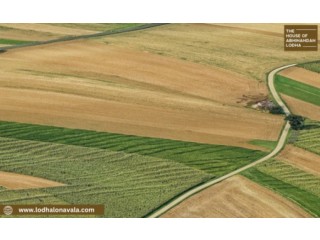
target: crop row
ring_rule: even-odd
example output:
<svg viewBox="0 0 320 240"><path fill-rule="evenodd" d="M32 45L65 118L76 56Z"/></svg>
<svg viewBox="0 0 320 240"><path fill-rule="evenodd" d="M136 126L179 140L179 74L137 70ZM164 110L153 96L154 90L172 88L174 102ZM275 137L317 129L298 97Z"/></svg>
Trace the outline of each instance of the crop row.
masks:
<svg viewBox="0 0 320 240"><path fill-rule="evenodd" d="M278 75L276 75L275 80L275 86L277 91L279 92L287 95L301 100L316 105L320 106L320 89L316 87L296 81L286 77Z"/></svg>
<svg viewBox="0 0 320 240"><path fill-rule="evenodd" d="M320 177L305 172L281 161L271 159L264 163L258 165L258 166L249 169L242 173L246 177L272 190L277 192L290 200L294 201L296 203L313 215L319 217L320 215Z"/></svg>
<svg viewBox="0 0 320 240"><path fill-rule="evenodd" d="M143 216L170 199L189 188L195 185L208 180L211 176L203 172L169 160L120 152L113 152L106 150L59 144L6 138L0 137L0 170L41 177L67 184L66 186L51 188L31 190L14 190L0 191L0 203L52 203L89 204L105 204L107 217L139 217Z"/></svg>
<svg viewBox="0 0 320 240"><path fill-rule="evenodd" d="M251 162L263 156L265 153L260 151L242 148L219 145L202 144L198 143L190 142L134 136L85 130L69 129L56 127L17 123L7 122L0 122L0 137L14 138L16 139L58 143L69 145L80 146L98 149L105 149L113 151L128 153L133 153L141 155L173 160L191 167L203 170L217 177L227 173Z"/></svg>
<svg viewBox="0 0 320 240"><path fill-rule="evenodd" d="M320 61L316 61L314 62L302 64L299 65L299 67L305 68L305 69L319 73L320 73Z"/></svg>
<svg viewBox="0 0 320 240"><path fill-rule="evenodd" d="M306 120L304 129L299 131L299 135L298 138L294 143L294 145L315 153L320 155L320 122L310 120Z"/></svg>

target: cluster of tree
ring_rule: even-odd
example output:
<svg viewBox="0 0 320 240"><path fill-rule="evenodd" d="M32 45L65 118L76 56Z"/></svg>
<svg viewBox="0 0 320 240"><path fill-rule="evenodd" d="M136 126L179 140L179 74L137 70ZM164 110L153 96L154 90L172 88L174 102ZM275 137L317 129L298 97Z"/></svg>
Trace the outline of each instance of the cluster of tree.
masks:
<svg viewBox="0 0 320 240"><path fill-rule="evenodd" d="M290 115L286 117L285 120L289 121L290 124L292 129L295 130L300 130L304 128L304 124L305 118L301 116L297 115Z"/></svg>

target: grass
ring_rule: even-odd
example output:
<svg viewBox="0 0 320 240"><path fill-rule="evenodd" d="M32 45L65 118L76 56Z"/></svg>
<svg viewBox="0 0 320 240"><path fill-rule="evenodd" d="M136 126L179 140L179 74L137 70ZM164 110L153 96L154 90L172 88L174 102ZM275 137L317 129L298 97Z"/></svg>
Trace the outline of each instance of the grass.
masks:
<svg viewBox="0 0 320 240"><path fill-rule="evenodd" d="M255 140L252 140L248 143L258 146L260 146L270 151L274 149L276 147L277 143L277 141L262 140L258 140L259 139Z"/></svg>
<svg viewBox="0 0 320 240"><path fill-rule="evenodd" d="M141 217L178 194L193 186L209 179L210 175L203 172L172 161L163 159L98 149L52 143L46 143L34 141L5 138L0 138L0 170L36 176L64 183L68 186L42 189L24 190L8 190L0 192L0 204L51 204L55 203L86 204L105 204L105 217Z"/></svg>
<svg viewBox="0 0 320 240"><path fill-rule="evenodd" d="M307 102L311 103L315 105L320 106L320 89L300 82L293 80L289 78L278 75L276 75L275 80L275 86L277 91L279 92L287 95L301 100Z"/></svg>
<svg viewBox="0 0 320 240"><path fill-rule="evenodd" d="M0 122L0 137L14 138L24 140L30 140L57 143L94 148L99 149L106 149L112 151L120 151L126 153L132 153L171 160L181 163L193 168L199 169L211 174L216 177L221 176L253 161L265 155L265 152L237 147L218 145L214 145L163 139L143 137L93 131L62 128L57 127L36 125L20 123L6 122Z"/></svg>
<svg viewBox="0 0 320 240"><path fill-rule="evenodd" d="M0 39L0 44L13 45L18 45L22 44L31 43L31 41L18 40L10 39Z"/></svg>
<svg viewBox="0 0 320 240"><path fill-rule="evenodd" d="M305 172L281 161L272 159L253 168L250 168L241 174L253 181L266 187L276 192L301 206L303 208L312 215L316 217L320 217L320 179L319 177Z"/></svg>
<svg viewBox="0 0 320 240"><path fill-rule="evenodd" d="M307 119L305 122L305 128L302 130L300 130L297 138L294 142L294 146L295 144L296 146L315 153L320 155L320 122L309 120Z"/></svg>
<svg viewBox="0 0 320 240"><path fill-rule="evenodd" d="M298 65L298 66L314 72L320 73L320 61L316 61L316 62L307 63Z"/></svg>
<svg viewBox="0 0 320 240"><path fill-rule="evenodd" d="M65 27L72 28L89 30L96 31L105 31L117 29L123 29L137 26L144 25L141 23L53 23L55 24L50 24L52 25Z"/></svg>

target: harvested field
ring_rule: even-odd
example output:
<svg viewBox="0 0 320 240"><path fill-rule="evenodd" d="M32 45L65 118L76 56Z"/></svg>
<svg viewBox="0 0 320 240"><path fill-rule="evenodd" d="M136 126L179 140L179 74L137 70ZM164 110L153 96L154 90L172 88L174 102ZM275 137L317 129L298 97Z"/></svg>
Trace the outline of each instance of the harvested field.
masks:
<svg viewBox="0 0 320 240"><path fill-rule="evenodd" d="M237 73L256 80L264 81L267 72L279 66L291 63L317 60L320 55L316 52L302 52L298 55L293 52L287 52L283 51L283 38L273 34L265 35L266 24L261 27L262 32L235 29L207 24L171 24L141 32L135 32L98 39L96 41L102 41L112 45L122 46L131 49L137 49L161 55L198 63L204 65L218 67Z"/></svg>
<svg viewBox="0 0 320 240"><path fill-rule="evenodd" d="M21 30L32 31L43 33L49 33L55 35L61 35L59 36L66 35L78 35L91 34L97 32L95 31L88 30L82 29L76 29L67 27L59 26L55 26L48 24L19 23L15 24L11 23L6 24L2 23L1 22L0 26Z"/></svg>
<svg viewBox="0 0 320 240"><path fill-rule="evenodd" d="M58 182L47 180L47 179L30 176L8 172L4 172L0 171L0 186L4 187L7 189L15 190L20 189L44 188L55 187L60 186L64 186L64 184Z"/></svg>
<svg viewBox="0 0 320 240"><path fill-rule="evenodd" d="M56 37L58 36L50 33L47 33L32 31L25 30L12 28L8 27L5 27L0 24L0 34L1 38L10 39L14 39L28 41L42 41L52 39Z"/></svg>
<svg viewBox="0 0 320 240"><path fill-rule="evenodd" d="M310 103L297 99L293 97L282 94L281 95L282 98L290 108L291 111L295 114L301 115L311 119L320 121L320 107Z"/></svg>
<svg viewBox="0 0 320 240"><path fill-rule="evenodd" d="M145 136L238 146L261 149L247 143L252 139L271 140L276 140L283 122L282 117L263 113L243 107L244 103L239 103L239 99L246 95L263 95L267 93L265 85L218 68L208 67L197 64L156 55L127 49L90 41L73 41L10 51L0 55L1 66L0 87L4 90L0 97L0 111L2 120L30 122L51 125L98 130Z"/></svg>
<svg viewBox="0 0 320 240"><path fill-rule="evenodd" d="M245 30L245 29L249 30L258 31L256 32L263 31L272 33L283 34L280 36L283 36L284 29L284 25L283 24L273 23L241 23L222 24L218 23L220 24L212 24L215 25L220 26L237 28L240 30Z"/></svg>
<svg viewBox="0 0 320 240"><path fill-rule="evenodd" d="M231 73L218 68L214 69L195 64L159 56L155 55L87 41L74 41L34 47L23 49L19 49L11 51L1 56L1 61L5 64L0 68L5 71L16 72L23 69L23 75L27 75L29 71L33 71L46 74L53 74L57 73L61 76L76 76L86 78L98 78L95 80L105 81L112 77L118 77L117 82L124 83L130 80L137 85L139 84L149 88L155 87L160 90L170 93L178 93L203 100L236 105L238 99L245 95L254 95L267 94L266 86L246 78Z"/></svg>
<svg viewBox="0 0 320 240"><path fill-rule="evenodd" d="M123 29L131 27L140 25L142 24L118 24L114 23L106 24L8 24L0 23L0 34L1 38L10 39L22 40L27 41L41 41L50 40L67 36L85 35L90 34L96 33L101 31L105 31L117 29Z"/></svg>
<svg viewBox="0 0 320 240"><path fill-rule="evenodd" d="M143 24L137 23L53 23L49 25L57 26L75 29L83 29L93 31L105 31L114 29L118 29L132 27L141 25Z"/></svg>
<svg viewBox="0 0 320 240"><path fill-rule="evenodd" d="M283 151L277 156L277 158L283 160L288 163L293 165L303 170L304 171L309 172L316 175L320 175L320 156L314 153L309 152L301 148L296 147L292 145L287 145Z"/></svg>
<svg viewBox="0 0 320 240"><path fill-rule="evenodd" d="M220 24L213 24L216 26L221 26L235 30L253 32L261 34L277 36L282 38L283 37L284 29L284 24L272 23L238 23L226 24L222 24L218 23ZM318 39L320 39L320 33L318 33Z"/></svg>
<svg viewBox="0 0 320 240"><path fill-rule="evenodd" d="M176 218L187 217L196 218L201 217L216 218L224 218L229 217L234 218L238 217L253 218L260 218L264 217L268 218L283 217L307 217L311 216L298 206L272 191L257 184L241 176L235 176L206 189L186 200L163 215L162 217Z"/></svg>
<svg viewBox="0 0 320 240"><path fill-rule="evenodd" d="M267 161L245 171L240 173L251 180L276 192L288 199L294 202L303 208L312 215L316 217L320 217L320 176L309 173L302 170L284 162L285 161L271 159Z"/></svg>
<svg viewBox="0 0 320 240"><path fill-rule="evenodd" d="M320 74L318 73L307 70L301 67L291 67L279 72L280 75L294 80L300 82L319 88L320 88Z"/></svg>

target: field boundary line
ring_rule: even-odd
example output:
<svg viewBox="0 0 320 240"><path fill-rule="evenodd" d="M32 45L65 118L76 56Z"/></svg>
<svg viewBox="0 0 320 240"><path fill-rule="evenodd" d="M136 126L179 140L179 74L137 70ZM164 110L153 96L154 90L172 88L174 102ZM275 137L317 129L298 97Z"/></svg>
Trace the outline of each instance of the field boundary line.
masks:
<svg viewBox="0 0 320 240"><path fill-rule="evenodd" d="M168 23L148 23L150 24L145 24L138 26L130 27L126 28L122 28L105 31L96 33L83 35L73 36L67 36L55 39L45 41L41 41L23 44L4 47L0 48L0 53L3 53L11 49L15 49L29 47L43 45L54 43L61 42L76 40L86 39L105 36L118 34L136 31L142 30L146 29L160 26L170 24Z"/></svg>
<svg viewBox="0 0 320 240"><path fill-rule="evenodd" d="M287 138L290 128L290 124L286 120L284 126L280 134L276 147L269 153L265 156L249 164L242 167L223 176L216 179L211 180L193 188L186 192L175 198L171 201L164 204L154 211L145 216L151 218L156 218L160 216L175 206L197 193L211 186L235 175L257 165L275 156L282 150L286 143ZM290 111L275 89L274 83L275 75L280 71L298 64L290 64L288 65L282 66L275 69L268 73L267 80L267 84L272 95L274 99L277 103L283 110L286 116L290 115L291 113Z"/></svg>

